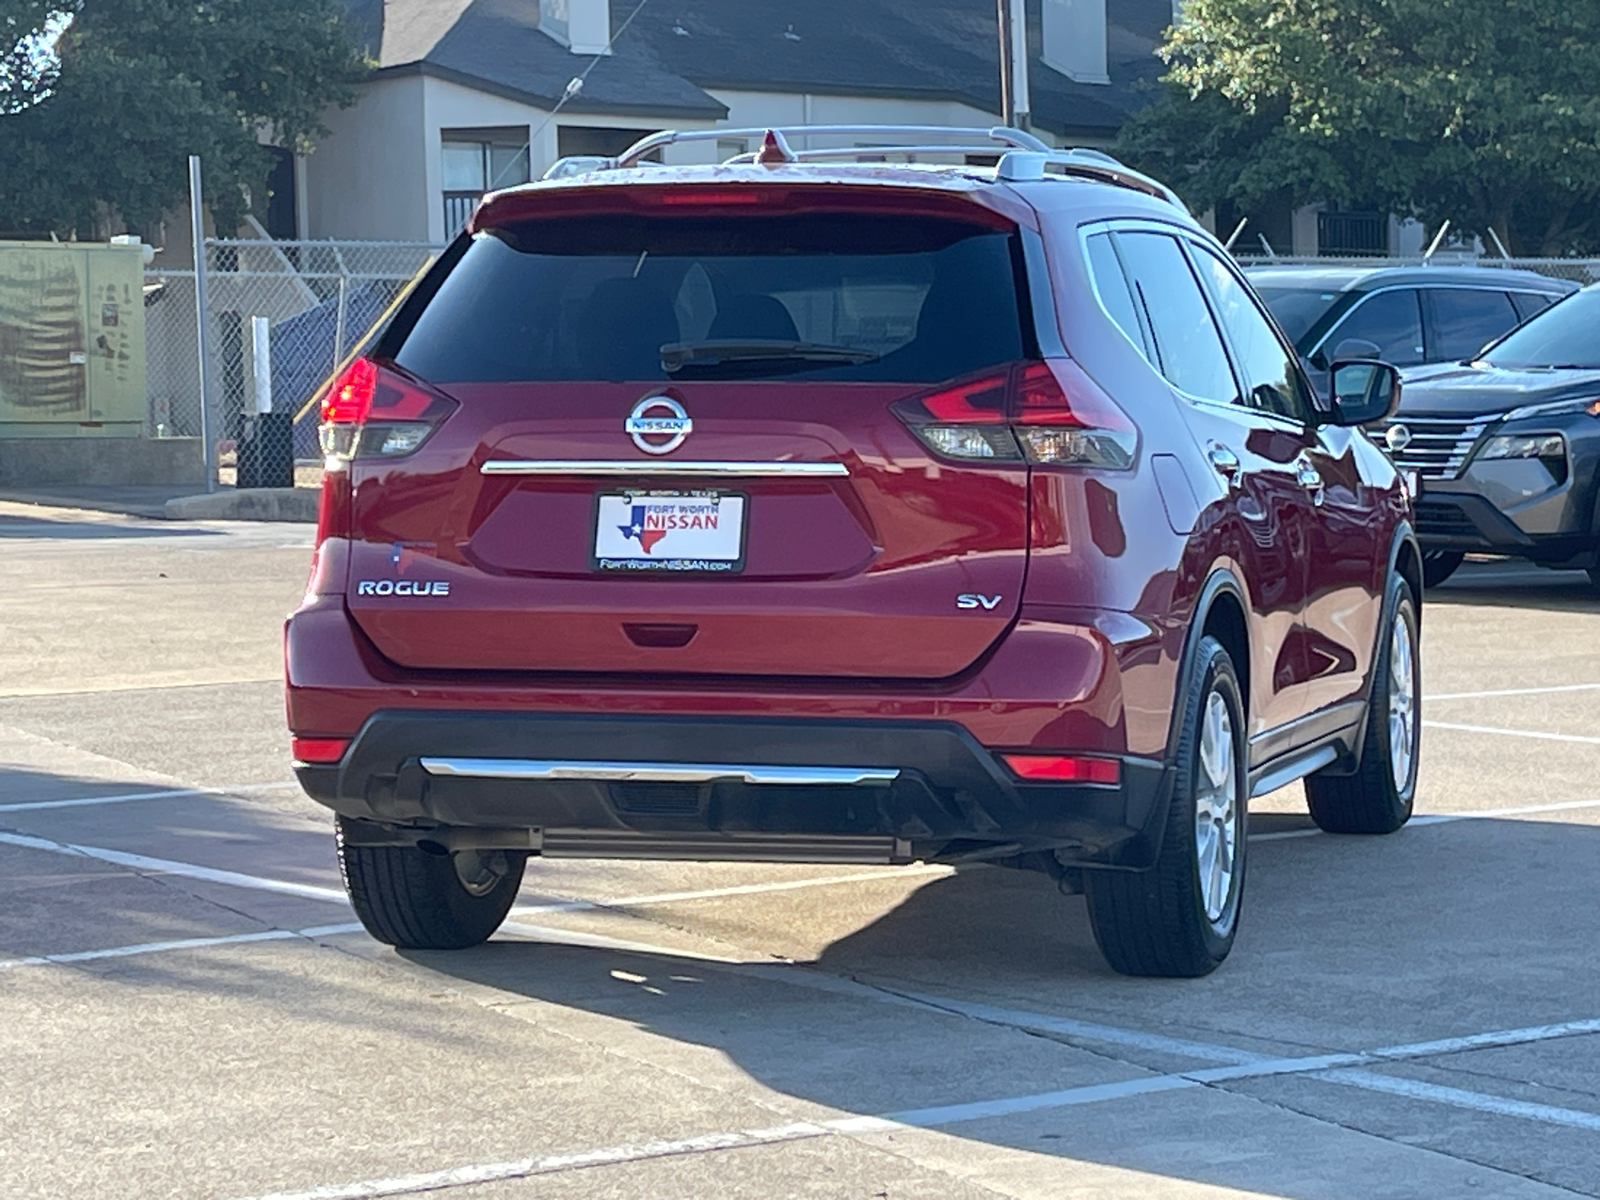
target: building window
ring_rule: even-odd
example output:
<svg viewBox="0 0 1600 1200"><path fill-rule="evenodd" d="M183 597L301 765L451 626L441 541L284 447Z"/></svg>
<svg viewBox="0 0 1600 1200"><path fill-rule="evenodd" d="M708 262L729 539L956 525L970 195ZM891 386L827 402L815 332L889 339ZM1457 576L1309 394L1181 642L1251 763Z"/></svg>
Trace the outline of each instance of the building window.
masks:
<svg viewBox="0 0 1600 1200"><path fill-rule="evenodd" d="M452 234L464 226L480 198L486 192L527 183L530 178L527 128L509 127L501 129L441 130L441 163L446 233Z"/></svg>
<svg viewBox="0 0 1600 1200"><path fill-rule="evenodd" d="M1389 219L1385 214L1365 212L1319 212L1318 217L1318 250L1322 256L1386 256L1388 252Z"/></svg>
<svg viewBox="0 0 1600 1200"><path fill-rule="evenodd" d="M656 132L651 129L631 129L562 125L557 130L558 157L586 156L615 157L640 140ZM646 156L646 161L661 161L658 151Z"/></svg>

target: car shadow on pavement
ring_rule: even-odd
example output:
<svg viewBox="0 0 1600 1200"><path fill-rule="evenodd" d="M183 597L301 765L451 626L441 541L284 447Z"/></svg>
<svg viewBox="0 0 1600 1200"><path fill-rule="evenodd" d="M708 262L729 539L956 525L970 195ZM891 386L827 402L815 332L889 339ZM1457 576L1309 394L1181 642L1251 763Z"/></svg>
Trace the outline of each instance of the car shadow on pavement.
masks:
<svg viewBox="0 0 1600 1200"><path fill-rule="evenodd" d="M1526 564L1471 564L1444 582L1426 590L1423 608L1446 606L1529 608L1591 614L1600 608L1600 592L1583 571L1557 571Z"/></svg>
<svg viewBox="0 0 1600 1200"><path fill-rule="evenodd" d="M406 954L434 971L555 1005L617 1019L664 1038L714 1049L769 1089L848 1113L874 1114L1011 1097L1205 1064L1090 1042L1076 1043L938 1011L928 1000L947 997L1279 1055L1347 1051L1600 1016L1600 907L1593 903L1593 880L1600 876L1600 828L1579 824L1480 819L1416 826L1388 838L1310 836L1253 845L1244 925L1232 957L1215 974L1200 980L1139 980L1114 975L1097 953L1082 897L1063 897L1045 876L984 867L934 879L876 919L834 938L809 960L787 967L755 954L744 967L669 953L502 940L467 952ZM943 1127L948 1134L1002 1146L1286 1196L1323 1196L1334 1178L1357 1194L1383 1190L1379 1155L1355 1164L1376 1142L1351 1141L1336 1125L1394 1140L1396 1111L1370 1096L1304 1078L1273 1083L1265 1106L1246 1099L1255 1084L1232 1084L1233 1095L1144 1103L1121 1100ZM1513 1158L1536 1130L1502 1119L1493 1137L1458 1110L1418 1103L1400 1116L1405 1141L1493 1166L1502 1141ZM782 928L801 902L772 893L629 912L661 930ZM1222 1112L1234 1131L1215 1154L1187 1158L1173 1149ZM616 920L605 932L635 942L651 941L649 926ZM1572 1176L1553 1146L1547 1168L1525 1172L1551 1181ZM1556 1051L1600 1064L1600 1038ZM1347 1106L1316 1127L1295 1114L1325 1113L1328 1104ZM1116 1136L1124 1117L1138 1120L1139 1137ZM827 901L815 893L805 903L811 920ZM1462 1075L1465 1087L1486 1087L1484 1077ZM1600 1095L1586 1095L1577 1106L1600 1107ZM1303 1138L1289 1153L1283 1138Z"/></svg>

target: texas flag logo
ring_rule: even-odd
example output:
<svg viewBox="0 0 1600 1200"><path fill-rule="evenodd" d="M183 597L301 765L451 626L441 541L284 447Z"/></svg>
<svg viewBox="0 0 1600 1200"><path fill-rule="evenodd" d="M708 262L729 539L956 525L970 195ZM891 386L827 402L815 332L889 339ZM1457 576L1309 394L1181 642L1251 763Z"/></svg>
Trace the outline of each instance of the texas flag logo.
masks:
<svg viewBox="0 0 1600 1200"><path fill-rule="evenodd" d="M664 521L660 520L660 514L650 512L646 505L633 505L631 511L631 521L627 524L618 526L624 537L636 539L645 553L650 553L653 546L665 536L668 530ZM657 519L651 520L651 515Z"/></svg>

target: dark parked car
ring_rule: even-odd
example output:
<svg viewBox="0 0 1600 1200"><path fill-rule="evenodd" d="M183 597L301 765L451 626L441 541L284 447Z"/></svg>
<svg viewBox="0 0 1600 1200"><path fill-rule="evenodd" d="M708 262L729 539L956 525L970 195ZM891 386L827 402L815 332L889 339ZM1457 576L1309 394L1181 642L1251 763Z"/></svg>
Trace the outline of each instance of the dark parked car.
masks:
<svg viewBox="0 0 1600 1200"><path fill-rule="evenodd" d="M1584 568L1600 588L1600 296L1598 284L1560 302L1488 348L1472 362L1409 370L1400 411L1383 432L1397 464L1419 473L1422 485L1416 516L1429 584L1443 581L1470 551L1515 555L1549 567Z"/></svg>
<svg viewBox="0 0 1600 1200"><path fill-rule="evenodd" d="M1399 376L1382 363L1344 366L1333 404L1318 405L1296 359L1225 252L1162 187L1096 154L1050 152L1024 134L1003 130L997 167L902 165L796 156L770 131L757 162L641 170L628 165L675 134L646 139L608 169L494 194L323 400L326 473L312 579L286 634L288 713L297 773L308 793L336 811L343 876L358 916L376 938L403 947L463 947L489 938L510 909L529 855L830 862L989 861L1044 871L1086 898L1095 936L1112 966L1129 974L1195 976L1213 969L1233 945L1245 880L1248 799L1305 777L1312 816L1325 830L1385 834L1408 820L1416 781L1420 557L1401 476L1361 427L1392 412Z"/></svg>
<svg viewBox="0 0 1600 1200"><path fill-rule="evenodd" d="M1263 266L1248 270L1250 280L1296 346L1320 392L1326 393L1328 368L1332 359L1375 358L1400 367L1465 360L1521 322L1578 289L1578 284L1517 269L1437 266L1390 268Z"/></svg>

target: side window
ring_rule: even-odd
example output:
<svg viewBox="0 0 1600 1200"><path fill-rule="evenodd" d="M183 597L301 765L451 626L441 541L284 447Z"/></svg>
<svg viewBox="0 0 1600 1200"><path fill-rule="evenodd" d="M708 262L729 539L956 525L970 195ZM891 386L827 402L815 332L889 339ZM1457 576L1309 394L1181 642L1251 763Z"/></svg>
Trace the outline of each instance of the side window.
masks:
<svg viewBox="0 0 1600 1200"><path fill-rule="evenodd" d="M1419 297L1415 289L1399 289L1375 293L1359 303L1345 318L1330 331L1322 344L1322 357L1330 361L1337 356L1340 343L1353 339L1363 340L1379 346L1377 358L1396 366L1418 365L1426 360Z"/></svg>
<svg viewBox="0 0 1600 1200"><path fill-rule="evenodd" d="M1108 314L1137 348L1155 365L1152 351L1136 311L1133 295L1109 233L1098 233L1087 238L1087 250L1090 269L1098 295Z"/></svg>
<svg viewBox="0 0 1600 1200"><path fill-rule="evenodd" d="M1305 421L1310 414L1310 403L1294 353L1284 344L1252 295L1224 261L1206 247L1191 242L1203 275L1207 278L1217 305L1218 316L1237 355L1249 405L1295 420Z"/></svg>
<svg viewBox="0 0 1600 1200"><path fill-rule="evenodd" d="M1554 297L1542 293L1530 292L1511 292L1511 297L1521 319L1525 320L1541 312L1553 302Z"/></svg>
<svg viewBox="0 0 1600 1200"><path fill-rule="evenodd" d="M1238 403L1238 391L1217 327L1183 251L1174 237L1155 233L1133 232L1114 235L1127 271L1135 303L1145 313L1156 353L1156 364L1169 383L1193 397L1224 403Z"/></svg>
<svg viewBox="0 0 1600 1200"><path fill-rule="evenodd" d="M1518 324L1518 315L1506 294L1498 291L1457 288L1431 288L1424 291L1428 328L1428 360L1436 362L1462 361L1474 355L1485 345Z"/></svg>

